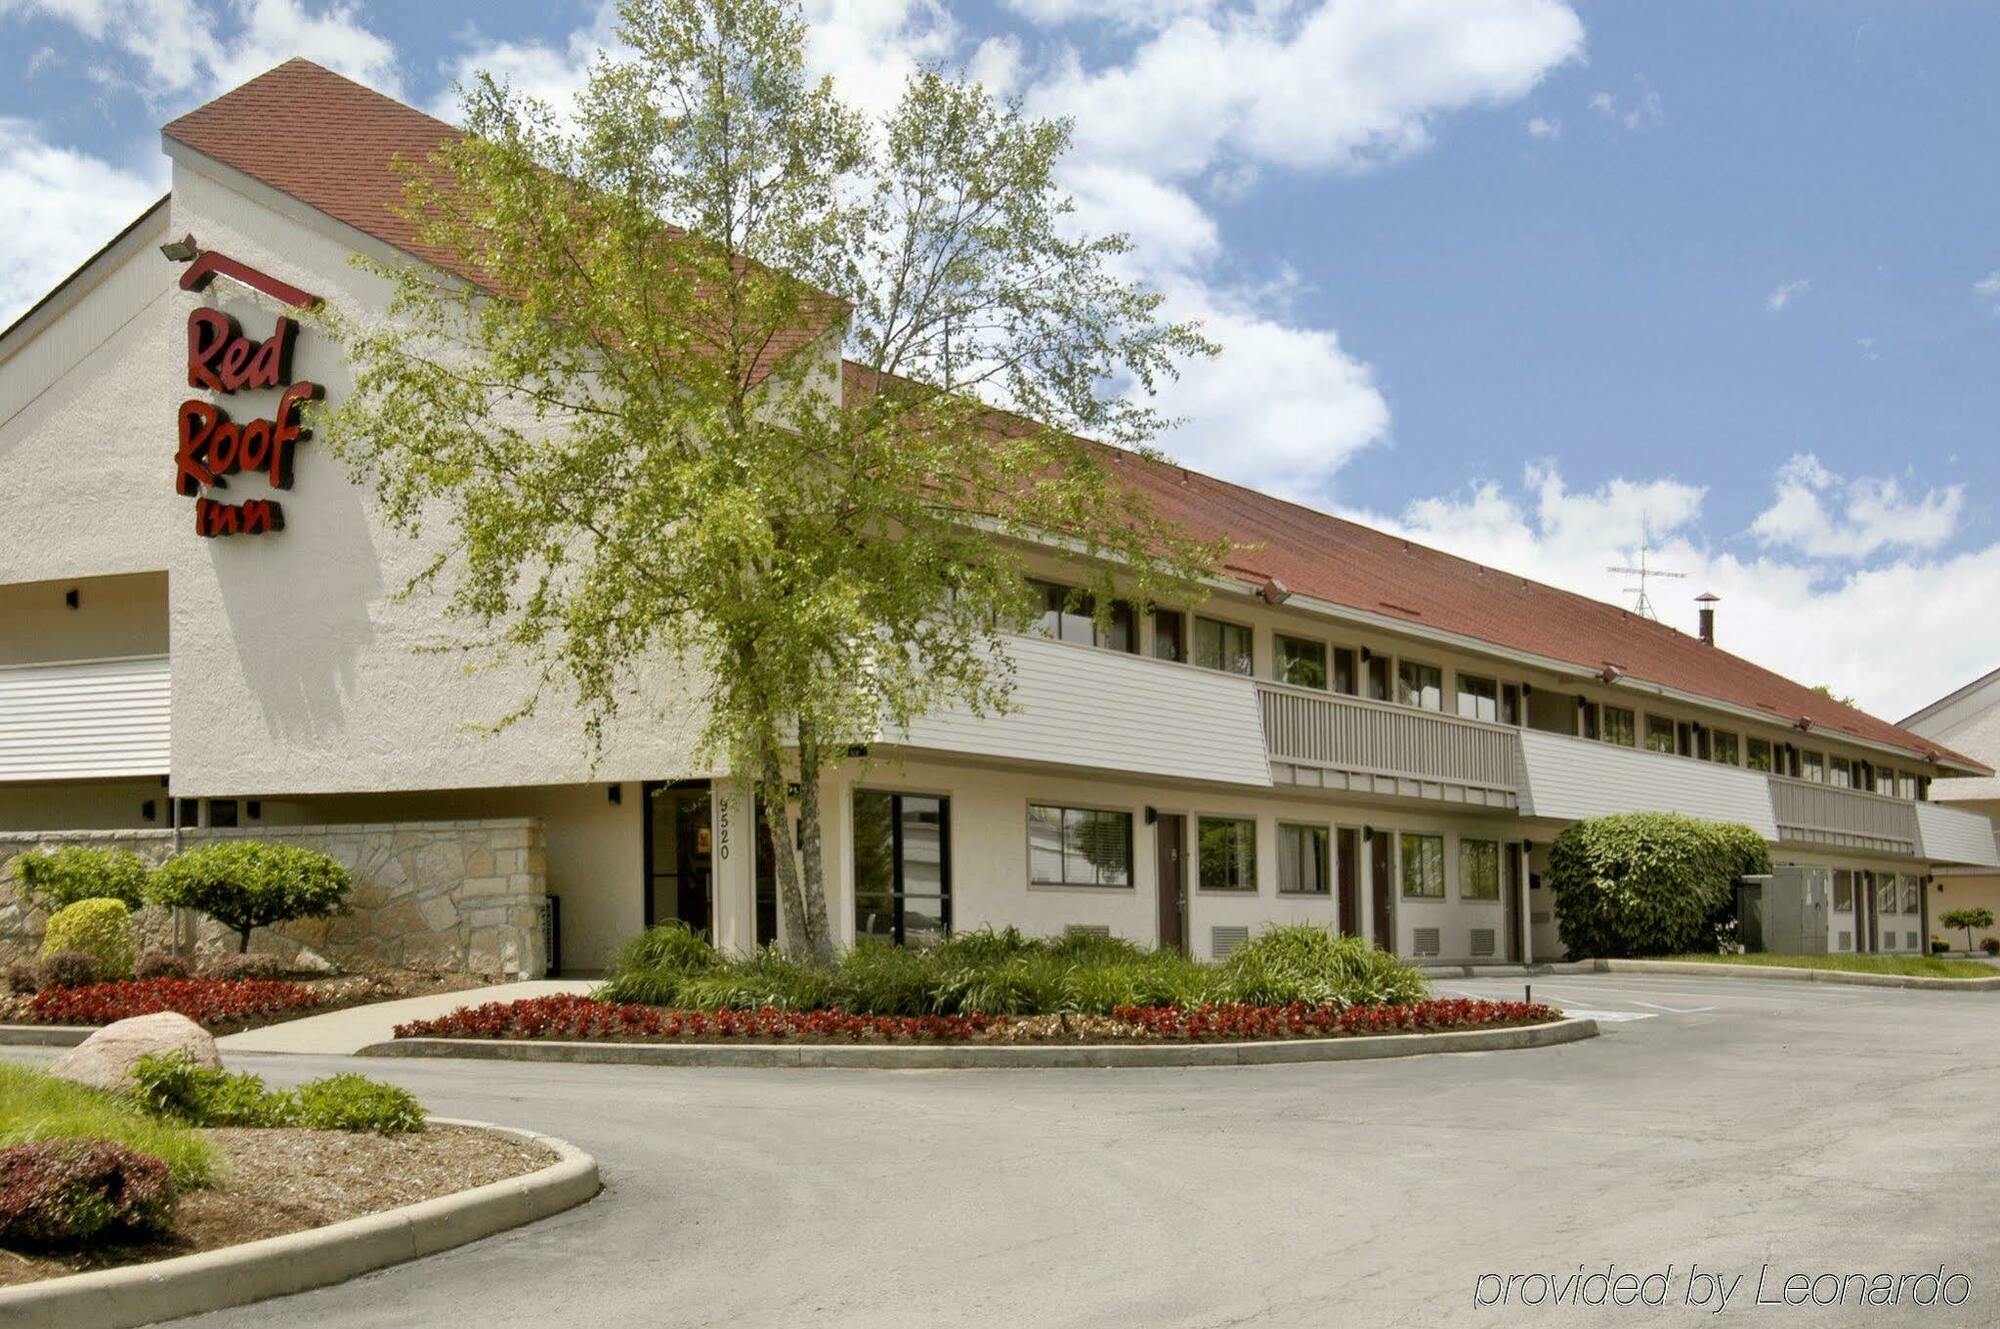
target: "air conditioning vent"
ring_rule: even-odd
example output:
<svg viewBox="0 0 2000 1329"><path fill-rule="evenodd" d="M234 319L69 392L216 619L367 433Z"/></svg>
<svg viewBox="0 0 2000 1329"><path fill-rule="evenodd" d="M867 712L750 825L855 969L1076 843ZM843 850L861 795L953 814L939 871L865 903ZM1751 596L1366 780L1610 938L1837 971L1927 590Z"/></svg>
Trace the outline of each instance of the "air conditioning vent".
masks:
<svg viewBox="0 0 2000 1329"><path fill-rule="evenodd" d="M1475 928L1470 930L1470 955L1476 958L1494 957L1496 950L1496 930L1491 928Z"/></svg>
<svg viewBox="0 0 2000 1329"><path fill-rule="evenodd" d="M1419 957L1435 957L1441 955L1441 930L1436 927L1421 927L1413 929L1413 954Z"/></svg>
<svg viewBox="0 0 2000 1329"><path fill-rule="evenodd" d="M1916 950L1920 949L1918 933L1909 931L1906 935L1906 949L1912 950Z"/></svg>
<svg viewBox="0 0 2000 1329"><path fill-rule="evenodd" d="M1844 952L1853 951L1853 935L1851 931L1844 930L1837 933L1837 950Z"/></svg>
<svg viewBox="0 0 2000 1329"><path fill-rule="evenodd" d="M1065 935L1076 936L1085 936L1101 938L1109 938L1110 934L1109 925L1097 924L1070 924L1065 927Z"/></svg>
<svg viewBox="0 0 2000 1329"><path fill-rule="evenodd" d="M1217 926L1212 929L1212 956L1218 960L1225 959L1249 940L1249 928L1245 926Z"/></svg>
<svg viewBox="0 0 2000 1329"><path fill-rule="evenodd" d="M1546 925L1552 921L1552 911L1532 911L1530 917L1531 923L1535 925Z"/></svg>

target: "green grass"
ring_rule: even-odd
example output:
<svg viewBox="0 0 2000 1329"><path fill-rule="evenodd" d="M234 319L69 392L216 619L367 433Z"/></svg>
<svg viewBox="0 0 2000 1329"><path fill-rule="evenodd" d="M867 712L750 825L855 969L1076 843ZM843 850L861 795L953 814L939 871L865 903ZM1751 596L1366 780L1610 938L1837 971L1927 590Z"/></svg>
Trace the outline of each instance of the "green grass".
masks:
<svg viewBox="0 0 2000 1329"><path fill-rule="evenodd" d="M1428 985L1418 971L1367 943L1309 926L1275 927L1254 938L1222 963L1201 963L1174 951L1150 951L1119 939L1075 933L1062 938L1030 938L1011 928L970 930L926 949L902 949L865 941L826 967L797 963L769 950L741 958L719 954L678 924L668 924L628 943L611 977L594 995L610 1000L695 1010L774 1008L792 1010L833 1009L872 1015L962 1015L1107 1014L1119 1006L1226 1004L1345 1006L1417 1001L1428 995Z"/></svg>
<svg viewBox="0 0 2000 1329"><path fill-rule="evenodd" d="M0 1061L0 1147L64 1138L89 1137L108 1139L166 1161L178 1186L184 1189L209 1185L218 1170L212 1147L190 1128L150 1117L136 1105L116 1096L59 1080L42 1071Z"/></svg>
<svg viewBox="0 0 2000 1329"><path fill-rule="evenodd" d="M1835 954L1823 955L1792 955L1751 953L1742 955L1692 954L1666 957L1674 960L1761 967L1788 967L1910 977L1965 978L2000 978L2000 968L1972 960L1925 956Z"/></svg>

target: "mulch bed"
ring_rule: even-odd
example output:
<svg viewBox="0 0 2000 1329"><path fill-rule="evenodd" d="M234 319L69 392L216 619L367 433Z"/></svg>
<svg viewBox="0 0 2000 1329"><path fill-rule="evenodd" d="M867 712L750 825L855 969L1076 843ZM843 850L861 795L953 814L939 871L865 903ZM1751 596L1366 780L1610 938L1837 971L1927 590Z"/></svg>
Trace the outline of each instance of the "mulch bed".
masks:
<svg viewBox="0 0 2000 1329"><path fill-rule="evenodd" d="M1121 1007L1109 1014L902 1016L855 1015L843 1011L727 1010L700 1012L607 1002L571 994L467 1007L441 1017L398 1025L397 1039L419 1037L623 1042L627 1043L1074 1044L1213 1042L1370 1036L1498 1028L1544 1023L1560 1018L1561 1011L1540 1003L1442 999L1408 1004L1348 1007L1304 1006Z"/></svg>
<svg viewBox="0 0 2000 1329"><path fill-rule="evenodd" d="M296 1129L219 1129L203 1131L224 1157L224 1176L216 1186L187 1193L180 1199L171 1232L163 1237L105 1247L85 1253L28 1253L0 1249L0 1285L18 1284L78 1272L173 1257L300 1231L434 1198L538 1170L556 1160L553 1152L493 1133L462 1127L432 1125L419 1132L394 1136Z"/></svg>
<svg viewBox="0 0 2000 1329"><path fill-rule="evenodd" d="M426 973L398 970L282 980L131 980L79 989L60 989L38 1002L34 993L15 993L0 999L0 1023L104 1024L121 1017L173 1009L196 1020L212 1033L222 1035L347 1008L408 997L467 990L491 981L470 975Z"/></svg>

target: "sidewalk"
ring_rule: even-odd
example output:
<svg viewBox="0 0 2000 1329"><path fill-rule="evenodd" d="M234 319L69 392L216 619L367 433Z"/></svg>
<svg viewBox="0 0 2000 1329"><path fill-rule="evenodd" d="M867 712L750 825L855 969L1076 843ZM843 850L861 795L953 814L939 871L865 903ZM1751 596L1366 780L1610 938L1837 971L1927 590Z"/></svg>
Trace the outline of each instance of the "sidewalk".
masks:
<svg viewBox="0 0 2000 1329"><path fill-rule="evenodd" d="M280 1023L219 1038L216 1045L224 1055L247 1052L332 1055L351 1055L364 1046L392 1039L395 1025L412 1020L440 1016L463 1007L559 994L586 994L596 983L579 980L524 981L359 1006Z"/></svg>

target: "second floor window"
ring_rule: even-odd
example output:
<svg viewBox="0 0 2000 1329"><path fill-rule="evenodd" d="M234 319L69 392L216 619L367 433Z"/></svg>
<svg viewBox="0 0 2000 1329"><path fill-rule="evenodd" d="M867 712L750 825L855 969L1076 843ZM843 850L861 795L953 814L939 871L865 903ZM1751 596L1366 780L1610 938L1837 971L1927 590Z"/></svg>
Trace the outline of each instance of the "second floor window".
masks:
<svg viewBox="0 0 2000 1329"><path fill-rule="evenodd" d="M1154 644L1153 653L1155 658L1176 662L1186 662L1188 658L1185 631L1185 615L1179 610L1159 609L1154 612Z"/></svg>
<svg viewBox="0 0 2000 1329"><path fill-rule="evenodd" d="M1718 763L1733 765L1739 764L1739 751L1738 736L1733 732L1722 730L1712 730L1711 758Z"/></svg>
<svg viewBox="0 0 2000 1329"><path fill-rule="evenodd" d="M1500 897L1500 846L1495 840L1460 839L1460 898L1468 900L1497 901Z"/></svg>
<svg viewBox="0 0 2000 1329"><path fill-rule="evenodd" d="M1358 690L1357 656L1351 648L1334 647L1331 654L1332 668L1332 687L1335 692L1353 696Z"/></svg>
<svg viewBox="0 0 2000 1329"><path fill-rule="evenodd" d="M1198 666L1247 676L1254 672L1251 629L1246 626L1198 616L1195 620L1193 661Z"/></svg>
<svg viewBox="0 0 2000 1329"><path fill-rule="evenodd" d="M1401 839L1402 863L1402 893L1404 897L1416 899L1443 899L1445 895L1444 840L1441 836L1413 834L1402 834Z"/></svg>
<svg viewBox="0 0 2000 1329"><path fill-rule="evenodd" d="M1399 662L1396 699L1400 704L1438 711L1443 710L1442 673L1438 667L1408 660Z"/></svg>
<svg viewBox="0 0 2000 1329"><path fill-rule="evenodd" d="M1602 741L1629 747L1636 746L1636 714L1630 709L1606 705L1602 707Z"/></svg>
<svg viewBox="0 0 2000 1329"><path fill-rule="evenodd" d="M1096 622L1094 597L1055 583L1036 581L1031 583L1040 599L1041 611L1035 626L1039 634L1055 640L1098 646L1115 651L1132 652L1137 650L1136 616L1132 606L1123 600L1114 602L1103 627Z"/></svg>
<svg viewBox="0 0 2000 1329"><path fill-rule="evenodd" d="M1457 679L1457 713L1464 718L1497 722L1500 718L1499 689L1496 680L1461 675Z"/></svg>
<svg viewBox="0 0 2000 1329"><path fill-rule="evenodd" d="M1771 772L1773 768L1773 749L1769 740L1755 737L1747 739L1746 754L1746 766L1753 771Z"/></svg>
<svg viewBox="0 0 2000 1329"><path fill-rule="evenodd" d="M1813 783L1824 783L1826 778L1824 756L1818 752L1806 750L1801 752L1801 778Z"/></svg>
<svg viewBox="0 0 2000 1329"><path fill-rule="evenodd" d="M1298 686L1324 690L1328 686L1327 649L1325 643L1278 634L1274 639L1275 669L1278 680Z"/></svg>
<svg viewBox="0 0 2000 1329"><path fill-rule="evenodd" d="M1676 735L1674 722L1668 718L1649 714L1646 718L1646 748L1650 751L1671 755L1676 752Z"/></svg>
<svg viewBox="0 0 2000 1329"><path fill-rule="evenodd" d="M1836 787L1848 788L1854 785L1852 764L1845 758L1834 756L1829 760L1828 775L1828 782Z"/></svg>

